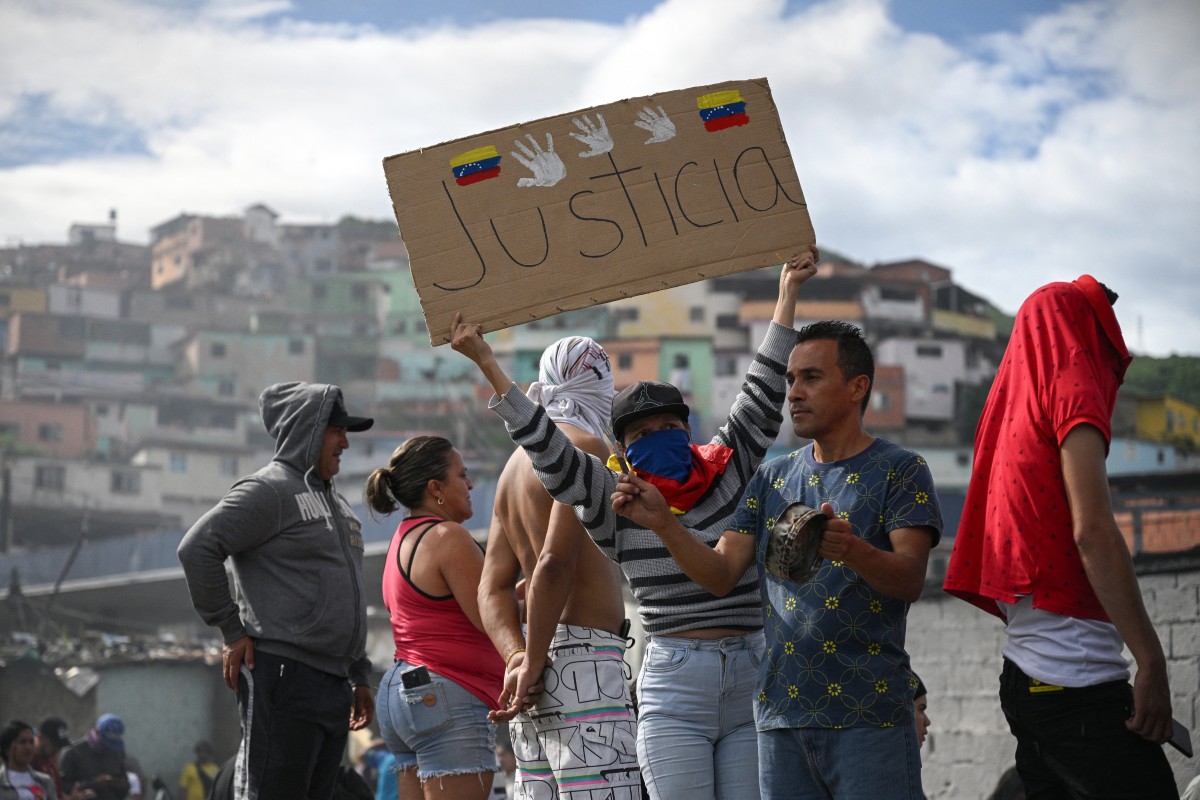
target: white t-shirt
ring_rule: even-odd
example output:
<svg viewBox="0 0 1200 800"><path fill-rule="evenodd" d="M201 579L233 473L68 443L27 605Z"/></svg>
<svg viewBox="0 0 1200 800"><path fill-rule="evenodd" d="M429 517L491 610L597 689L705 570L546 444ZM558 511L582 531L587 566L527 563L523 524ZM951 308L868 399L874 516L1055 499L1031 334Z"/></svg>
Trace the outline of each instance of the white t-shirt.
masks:
<svg viewBox="0 0 1200 800"><path fill-rule="evenodd" d="M35 781L30 771L19 771L8 770L9 781L16 790L19 800L42 800L48 796L41 785Z"/></svg>
<svg viewBox="0 0 1200 800"><path fill-rule="evenodd" d="M1031 596L1022 596L1014 605L997 601L1000 612L1006 617L1007 641L1001 653L1029 676L1048 684L1077 688L1112 681L1129 679L1129 662L1124 655L1124 642L1111 622L1071 617L1033 607Z"/></svg>

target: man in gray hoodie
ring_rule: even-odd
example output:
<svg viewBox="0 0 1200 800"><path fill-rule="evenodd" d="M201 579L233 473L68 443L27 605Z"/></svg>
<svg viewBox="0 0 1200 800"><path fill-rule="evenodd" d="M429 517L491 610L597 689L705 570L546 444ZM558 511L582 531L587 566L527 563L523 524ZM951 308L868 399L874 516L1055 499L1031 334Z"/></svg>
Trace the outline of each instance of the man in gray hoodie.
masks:
<svg viewBox="0 0 1200 800"><path fill-rule="evenodd" d="M362 570L363 544L360 521L332 482L348 442L345 433L364 431L373 426L373 419L348 415L338 386L294 382L271 385L260 396L260 414L277 447L273 460L257 472L236 482L224 498L188 531L177 550L194 606L206 624L219 628L224 639L223 668L226 685L237 692L243 731L234 780L238 800L329 800L350 729L367 727L375 710L369 684L371 664L365 653L367 622ZM227 558L232 564L232 588L224 566Z"/></svg>

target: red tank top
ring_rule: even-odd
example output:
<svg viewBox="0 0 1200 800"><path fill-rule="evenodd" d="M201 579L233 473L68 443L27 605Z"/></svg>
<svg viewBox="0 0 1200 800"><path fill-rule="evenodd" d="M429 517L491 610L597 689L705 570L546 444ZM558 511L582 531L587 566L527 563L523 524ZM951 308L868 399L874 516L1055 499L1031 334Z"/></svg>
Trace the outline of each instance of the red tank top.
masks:
<svg viewBox="0 0 1200 800"><path fill-rule="evenodd" d="M410 579L411 567L421 540L416 541L409 560L402 568L398 561L400 545L407 534L414 532L420 538L441 520L435 517L418 517L402 520L390 544L382 582L384 602L389 611L395 644L395 659L422 665L456 682L493 709L499 709L497 699L502 689L504 664L488 636L478 630L466 616L453 596L435 597L422 592Z"/></svg>

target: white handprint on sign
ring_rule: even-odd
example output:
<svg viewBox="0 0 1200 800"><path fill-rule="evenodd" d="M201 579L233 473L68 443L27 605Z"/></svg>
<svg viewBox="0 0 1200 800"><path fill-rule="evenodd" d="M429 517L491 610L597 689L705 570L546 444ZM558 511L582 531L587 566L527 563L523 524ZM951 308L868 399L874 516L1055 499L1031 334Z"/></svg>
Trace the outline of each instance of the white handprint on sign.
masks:
<svg viewBox="0 0 1200 800"><path fill-rule="evenodd" d="M601 155L610 151L613 147L613 141L609 132L602 114L596 113L599 121L599 127L595 125L587 115L583 115L582 122L578 117L572 120L582 133L571 132L570 135L590 148L590 150L579 154L580 157L591 157Z"/></svg>
<svg viewBox="0 0 1200 800"><path fill-rule="evenodd" d="M668 141L676 136L676 129L673 122L660 105L657 112L647 106L641 111L637 113L638 119L634 125L645 130L651 134L650 138L646 140L646 144Z"/></svg>
<svg viewBox="0 0 1200 800"><path fill-rule="evenodd" d="M533 173L533 177L524 177L518 180L518 187L537 186L552 187L566 176L566 169L561 159L554 151L552 135L547 132L546 137L547 145L544 151L531 134L526 134L532 149L519 139L514 141L515 146L521 150L525 157L516 152L511 152L512 157L523 165Z"/></svg>

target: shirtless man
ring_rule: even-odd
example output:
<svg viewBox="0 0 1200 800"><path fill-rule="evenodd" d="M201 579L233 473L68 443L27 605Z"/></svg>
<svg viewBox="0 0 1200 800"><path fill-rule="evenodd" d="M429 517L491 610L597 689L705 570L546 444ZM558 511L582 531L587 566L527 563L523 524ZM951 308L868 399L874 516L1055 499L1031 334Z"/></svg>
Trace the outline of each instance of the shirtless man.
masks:
<svg viewBox="0 0 1200 800"><path fill-rule="evenodd" d="M517 447L501 472L478 596L484 629L507 662L501 711L491 713L492 721L509 720L517 769L517 796L568 797L598 788L612 790L614 798L640 798L640 776L636 760L635 723L622 660L626 642L619 632L624 620L619 568L588 537L571 506L555 503L534 472L528 455ZM531 386L529 396L545 407L551 419L576 447L605 461L610 453L606 440L614 387L609 358L599 345L587 337L567 337L548 347L541 358L539 380ZM525 590L527 633L522 634L515 586L523 573L527 578ZM587 752L586 763L575 755Z"/></svg>

